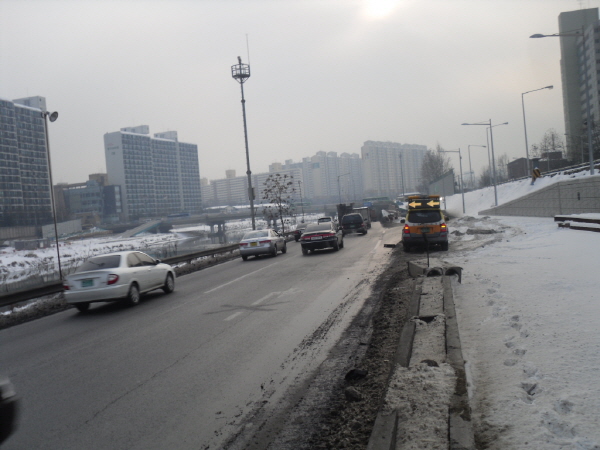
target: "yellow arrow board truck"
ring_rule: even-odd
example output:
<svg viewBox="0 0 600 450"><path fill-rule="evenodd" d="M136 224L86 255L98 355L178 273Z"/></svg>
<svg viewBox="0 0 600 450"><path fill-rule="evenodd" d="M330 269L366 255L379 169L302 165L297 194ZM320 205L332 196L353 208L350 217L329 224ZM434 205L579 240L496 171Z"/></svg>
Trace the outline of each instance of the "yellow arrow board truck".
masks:
<svg viewBox="0 0 600 450"><path fill-rule="evenodd" d="M408 252L411 248L418 247L424 248L425 247L440 246L443 251L448 251L448 230L444 214L440 207L440 196L430 195L432 196L413 196L409 197L408 202L409 209L404 220L404 226L402 236L403 249Z"/></svg>

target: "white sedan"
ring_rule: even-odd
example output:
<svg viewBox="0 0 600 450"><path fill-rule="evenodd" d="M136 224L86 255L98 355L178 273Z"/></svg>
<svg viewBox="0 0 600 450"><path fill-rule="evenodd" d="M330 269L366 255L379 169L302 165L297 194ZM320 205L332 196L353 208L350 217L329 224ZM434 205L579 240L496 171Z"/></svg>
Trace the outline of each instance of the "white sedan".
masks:
<svg viewBox="0 0 600 450"><path fill-rule="evenodd" d="M67 276L63 283L64 293L67 303L72 304L81 312L88 311L91 302L99 302L124 300L130 305L135 305L139 303L141 294L161 288L167 294L174 291L176 274L171 266L153 258L143 252L135 251L127 251L92 257L85 262L72 274Z"/></svg>

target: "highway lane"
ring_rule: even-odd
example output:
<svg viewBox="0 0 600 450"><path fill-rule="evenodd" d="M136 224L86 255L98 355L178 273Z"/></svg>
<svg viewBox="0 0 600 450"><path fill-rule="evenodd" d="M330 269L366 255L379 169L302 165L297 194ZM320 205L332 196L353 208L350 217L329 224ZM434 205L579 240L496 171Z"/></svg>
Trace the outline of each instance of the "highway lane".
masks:
<svg viewBox="0 0 600 450"><path fill-rule="evenodd" d="M127 308L117 304L97 304L85 315L71 310L5 330L0 331L0 371L10 377L22 397L22 412L19 430L4 444L3 449L155 449L174 448L183 449L218 448L252 412L264 404L280 401L289 387L301 382L325 357L328 350L369 293L369 283L383 267L387 257L381 241L384 230L375 223L367 236L346 236L344 249L302 256L299 244L290 241L287 254L244 261L239 259L178 278L175 292L169 296L159 292L148 295L137 307Z"/></svg>

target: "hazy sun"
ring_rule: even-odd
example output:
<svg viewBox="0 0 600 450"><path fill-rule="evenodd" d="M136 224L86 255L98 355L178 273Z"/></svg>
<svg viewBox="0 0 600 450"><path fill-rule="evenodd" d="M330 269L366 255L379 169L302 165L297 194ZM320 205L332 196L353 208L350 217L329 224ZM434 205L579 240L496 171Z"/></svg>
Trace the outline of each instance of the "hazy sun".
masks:
<svg viewBox="0 0 600 450"><path fill-rule="evenodd" d="M365 7L365 11L368 17L375 19L381 19L386 17L397 7L401 0L365 0L366 5Z"/></svg>

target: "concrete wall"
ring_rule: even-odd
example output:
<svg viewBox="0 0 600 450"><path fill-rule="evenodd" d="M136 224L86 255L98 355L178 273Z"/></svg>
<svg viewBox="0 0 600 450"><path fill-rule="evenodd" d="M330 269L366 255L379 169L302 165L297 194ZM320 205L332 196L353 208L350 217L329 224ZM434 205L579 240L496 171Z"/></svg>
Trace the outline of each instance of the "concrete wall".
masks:
<svg viewBox="0 0 600 450"><path fill-rule="evenodd" d="M29 237L37 237L37 228L34 226L22 226L18 227L0 227L0 240L15 239Z"/></svg>
<svg viewBox="0 0 600 450"><path fill-rule="evenodd" d="M480 211L479 215L518 216L551 217L562 214L600 213L600 176L591 176L569 180L561 181L538 191L491 209Z"/></svg>

